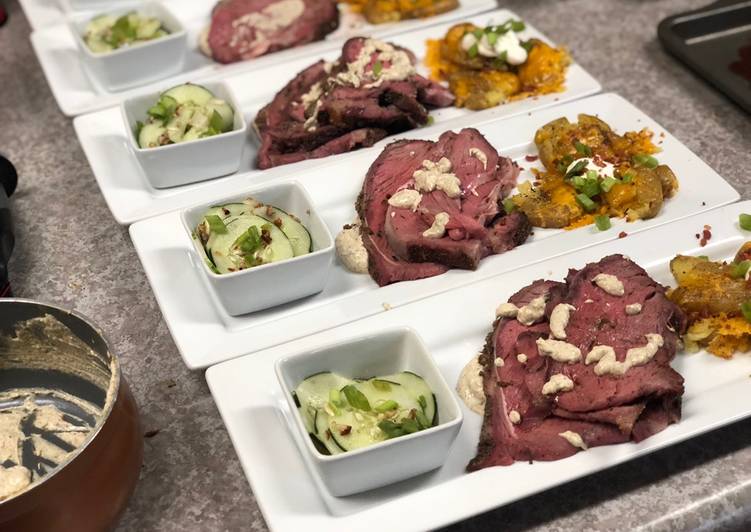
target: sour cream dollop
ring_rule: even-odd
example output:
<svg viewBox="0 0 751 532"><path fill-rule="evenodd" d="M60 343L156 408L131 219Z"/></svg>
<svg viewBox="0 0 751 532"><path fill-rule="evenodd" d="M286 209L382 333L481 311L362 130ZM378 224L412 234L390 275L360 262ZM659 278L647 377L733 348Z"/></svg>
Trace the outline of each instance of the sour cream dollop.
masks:
<svg viewBox="0 0 751 532"><path fill-rule="evenodd" d="M462 48L466 51L470 50L473 46L477 45L478 54L484 57L495 58L500 57L505 51L506 55L506 62L512 65L519 65L527 61L528 54L525 48L521 46L521 42L514 31L510 30L500 34L493 34L497 36L495 42L491 44L489 38L489 33L483 32L482 36L478 39L474 33L470 32L464 35L461 44Z"/></svg>
<svg viewBox="0 0 751 532"><path fill-rule="evenodd" d="M581 173L585 174L590 171L596 171L598 178L607 178L605 177L614 178L615 176L615 166L611 163L603 160L599 160L603 166L596 164L594 158L584 157L586 158L575 159L567 168L566 173L572 171L581 161L586 161L586 165Z"/></svg>

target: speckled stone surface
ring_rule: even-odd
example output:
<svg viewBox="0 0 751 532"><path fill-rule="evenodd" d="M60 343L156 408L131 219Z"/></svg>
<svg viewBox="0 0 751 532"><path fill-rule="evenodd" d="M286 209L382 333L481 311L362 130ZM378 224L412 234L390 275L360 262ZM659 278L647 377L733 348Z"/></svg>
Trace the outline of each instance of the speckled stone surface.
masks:
<svg viewBox="0 0 751 532"><path fill-rule="evenodd" d="M70 122L57 108L28 41L29 27L17 3L10 1L10 22L0 30L0 150L17 165L22 181L13 200L18 242L10 268L16 295L70 306L96 319L112 340L140 405L146 431L159 431L145 441L145 460L138 488L120 525L120 530L161 531L265 530L265 524L217 412L201 372L189 372L181 363L125 229L116 224L100 195ZM705 0L511 0L504 3L559 43L566 43L578 61L603 83L604 90L619 92L658 121L732 183L747 198L751 197L751 118L665 54L656 39L656 22L669 14L702 6ZM653 455L555 489L458 524L451 530L715 530L751 530L751 421L744 421Z"/></svg>

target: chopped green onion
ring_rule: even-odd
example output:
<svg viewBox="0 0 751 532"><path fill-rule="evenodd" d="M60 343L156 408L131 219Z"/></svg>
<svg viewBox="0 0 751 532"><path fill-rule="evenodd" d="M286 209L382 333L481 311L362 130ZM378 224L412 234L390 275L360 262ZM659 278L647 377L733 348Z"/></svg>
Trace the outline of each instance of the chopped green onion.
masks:
<svg viewBox="0 0 751 532"><path fill-rule="evenodd" d="M605 231L611 228L611 224L610 219L607 215L598 215L594 217L595 224L600 231Z"/></svg>
<svg viewBox="0 0 751 532"><path fill-rule="evenodd" d="M513 200L514 199L510 197L503 200L503 206L506 213L507 214L509 214L514 211L517 207Z"/></svg>
<svg viewBox="0 0 751 532"><path fill-rule="evenodd" d="M609 192L615 184L619 183L619 181L615 178L610 176L606 176L601 182L600 184L600 188L605 192Z"/></svg>
<svg viewBox="0 0 751 532"><path fill-rule="evenodd" d="M417 411L416 414L416 420L418 423L421 429L426 429L431 427L432 423L428 420L426 415L421 411Z"/></svg>
<svg viewBox="0 0 751 532"><path fill-rule="evenodd" d="M415 419L411 419L407 418L402 421L401 426L402 430L407 434L418 432L421 429L418 423Z"/></svg>
<svg viewBox="0 0 751 532"><path fill-rule="evenodd" d="M379 77L382 71L383 67L383 66L380 60L376 60L373 66L372 70L375 77Z"/></svg>
<svg viewBox="0 0 751 532"><path fill-rule="evenodd" d="M740 309L744 317L747 321L751 322L751 301L746 301L742 303L741 302Z"/></svg>
<svg viewBox="0 0 751 532"><path fill-rule="evenodd" d="M209 226L210 232L214 232L220 234L225 234L228 232L226 226L221 218L217 215L206 215L205 219Z"/></svg>
<svg viewBox="0 0 751 532"><path fill-rule="evenodd" d="M384 420L378 423L379 428L389 439L404 435L405 433L402 429L401 425L395 423L389 420Z"/></svg>
<svg viewBox="0 0 751 532"><path fill-rule="evenodd" d="M576 195L577 202L578 201L586 211L590 212L596 209L597 205L590 197L582 193Z"/></svg>
<svg viewBox="0 0 751 532"><path fill-rule="evenodd" d="M234 243L232 247L237 248L247 254L253 254L262 244L260 232L256 226L250 226L247 231L240 235Z"/></svg>
<svg viewBox="0 0 751 532"><path fill-rule="evenodd" d="M490 32L486 34L487 41L490 46L492 46L496 43L498 38L498 34L493 32Z"/></svg>
<svg viewBox="0 0 751 532"><path fill-rule="evenodd" d="M479 48L477 43L474 43L467 51L468 55L473 58L477 56L479 52Z"/></svg>
<svg viewBox="0 0 751 532"><path fill-rule="evenodd" d="M389 381L378 379L373 379L370 381L375 388L381 391L390 391L392 383Z"/></svg>
<svg viewBox="0 0 751 532"><path fill-rule="evenodd" d="M739 263L735 263L731 265L731 277L736 278L744 278L751 267L751 261L745 260Z"/></svg>
<svg viewBox="0 0 751 532"><path fill-rule="evenodd" d="M739 224L742 229L747 231L751 231L751 215L743 213L739 215Z"/></svg>
<svg viewBox="0 0 751 532"><path fill-rule="evenodd" d="M505 50L504 50L498 55L497 60L500 61L502 63L507 63L507 58L508 52Z"/></svg>
<svg viewBox="0 0 751 532"><path fill-rule="evenodd" d="M592 151L590 147L584 144L577 140L574 141L574 146L577 152L583 155L588 157L592 156Z"/></svg>
<svg viewBox="0 0 751 532"><path fill-rule="evenodd" d="M637 166L643 166L647 168L652 169L658 166L659 164L658 160L654 157L650 155L646 154L639 154L632 157L632 162Z"/></svg>
<svg viewBox="0 0 751 532"><path fill-rule="evenodd" d="M598 172L595 170L587 170L586 175L588 179L597 179L598 177Z"/></svg>
<svg viewBox="0 0 751 532"><path fill-rule="evenodd" d="M526 27L524 22L520 20L512 20L511 23L511 29L515 32L519 32L524 31Z"/></svg>
<svg viewBox="0 0 751 532"><path fill-rule="evenodd" d="M626 184L631 183L635 177L633 173L629 172L625 172L622 176L622 182Z"/></svg>
<svg viewBox="0 0 751 532"><path fill-rule="evenodd" d="M333 404L334 405L339 406L343 403L342 402L341 392L335 388L332 388L329 393L329 402Z"/></svg>
<svg viewBox="0 0 751 532"><path fill-rule="evenodd" d="M565 177L567 179L573 176L578 175L582 173L586 167L588 163L586 160L580 160L569 170L566 172Z"/></svg>
<svg viewBox="0 0 751 532"><path fill-rule="evenodd" d="M572 180L572 184L577 191L581 192L590 198L600 194L600 188L598 178L594 177L575 176Z"/></svg>
<svg viewBox="0 0 751 532"><path fill-rule="evenodd" d="M218 111L215 110L214 109L209 123L211 129L218 131L223 131L223 119L221 115Z"/></svg>
<svg viewBox="0 0 751 532"><path fill-rule="evenodd" d="M350 405L360 410L367 411L371 410L369 402L366 396L356 387L350 384L343 387L342 391Z"/></svg>
<svg viewBox="0 0 751 532"><path fill-rule="evenodd" d="M376 412L383 413L388 411L395 410L400 406L396 401L392 400L387 400L380 404L375 406L374 409Z"/></svg>

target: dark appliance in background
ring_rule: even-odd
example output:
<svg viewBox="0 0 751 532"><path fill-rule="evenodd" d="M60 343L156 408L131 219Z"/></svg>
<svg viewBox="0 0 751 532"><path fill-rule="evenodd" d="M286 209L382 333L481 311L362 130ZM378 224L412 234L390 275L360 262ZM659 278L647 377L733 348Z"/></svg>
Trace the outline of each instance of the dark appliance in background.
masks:
<svg viewBox="0 0 751 532"><path fill-rule="evenodd" d="M720 0L700 9L671 16L661 21L658 27L658 35L663 45L668 51L748 112L751 113L751 0Z"/></svg>
<svg viewBox="0 0 751 532"><path fill-rule="evenodd" d="M12 296L10 284L8 277L8 265L14 244L13 226L9 199L15 190L17 185L17 172L13 165L4 157L0 155L0 297L8 297Z"/></svg>

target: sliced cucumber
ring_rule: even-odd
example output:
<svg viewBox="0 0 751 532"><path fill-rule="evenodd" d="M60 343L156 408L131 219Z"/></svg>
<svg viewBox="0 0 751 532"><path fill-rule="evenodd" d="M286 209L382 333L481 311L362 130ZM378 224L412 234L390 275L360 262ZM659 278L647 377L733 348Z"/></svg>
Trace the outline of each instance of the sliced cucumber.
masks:
<svg viewBox="0 0 751 532"><path fill-rule="evenodd" d="M106 14L104 15L100 15L93 18L87 23L85 30L87 35L101 34L105 32L114 25L117 19L111 15Z"/></svg>
<svg viewBox="0 0 751 532"><path fill-rule="evenodd" d="M312 240L309 232L299 221L284 211L274 207L266 205L260 207L256 207L252 212L256 215L266 219L271 222L282 230L291 242L295 256L304 255L312 252Z"/></svg>
<svg viewBox="0 0 751 532"><path fill-rule="evenodd" d="M144 40L155 38L161 27L161 21L155 18L142 18L136 21L136 38Z"/></svg>
<svg viewBox="0 0 751 532"><path fill-rule="evenodd" d="M214 98L208 102L205 107L210 118L215 111L220 118L218 131L223 132L229 131L233 129L234 121L234 113L232 107L224 100Z"/></svg>
<svg viewBox="0 0 751 532"><path fill-rule="evenodd" d="M314 435L323 445L331 455L340 454L346 450L338 445L329 427L329 417L323 409L319 409L315 418L315 431Z"/></svg>
<svg viewBox="0 0 751 532"><path fill-rule="evenodd" d="M298 402L301 404L300 413L309 432L314 432L313 427L313 414L305 409L304 405L308 405L314 410L322 409L329 400L329 394L331 389L338 389L346 384L348 380L340 376L330 372L323 372L308 377L299 384L295 390Z"/></svg>
<svg viewBox="0 0 751 532"><path fill-rule="evenodd" d="M346 409L342 409L338 415L329 418L329 428L333 439L337 446L346 451L350 451L371 445L385 440L386 436L378 427L378 418L371 414L364 414L360 412Z"/></svg>
<svg viewBox="0 0 751 532"><path fill-rule="evenodd" d="M183 136L181 142L187 142L197 140L201 138L201 134L198 129L189 129Z"/></svg>
<svg viewBox="0 0 751 532"><path fill-rule="evenodd" d="M157 122L144 124L139 133L138 140L139 146L144 149L148 148L152 148L160 146L160 139L166 131L166 129L159 120Z"/></svg>
<svg viewBox="0 0 751 532"><path fill-rule="evenodd" d="M427 419L431 421L433 426L437 425L438 419L436 399L434 394L423 378L409 371L406 371L401 373L392 375L384 378L392 381L400 383L404 389L409 390L410 395L419 400L420 395L424 397L426 404L424 412Z"/></svg>
<svg viewBox="0 0 751 532"><path fill-rule="evenodd" d="M164 92L163 94L170 96L176 100L180 104L193 103L199 106L204 106L215 97L209 90L202 86L194 84L188 83L186 84L178 85Z"/></svg>
<svg viewBox="0 0 751 532"><path fill-rule="evenodd" d="M248 206L244 203L229 203L218 206L214 206L210 208L205 212L204 216L212 215L216 215L223 219L230 217L235 217L248 212L249 210Z"/></svg>
<svg viewBox="0 0 751 532"><path fill-rule="evenodd" d="M235 255L233 248L238 238L252 226L258 227L259 233L264 225L269 225L271 243L255 253L255 257L263 264L289 259L294 256L290 241L281 230L263 218L250 214L243 214L235 218L225 220L226 233L212 232L206 244L206 249L211 251L214 262L221 274L240 270L240 257Z"/></svg>
<svg viewBox="0 0 751 532"><path fill-rule="evenodd" d="M413 373L405 372L387 376L368 379L349 379L330 372L322 372L306 378L295 390L296 403L306 429L315 440L331 454L358 449L392 438L422 430L437 423L435 397L423 378ZM345 388L354 386L367 398L367 402L351 390Z"/></svg>

